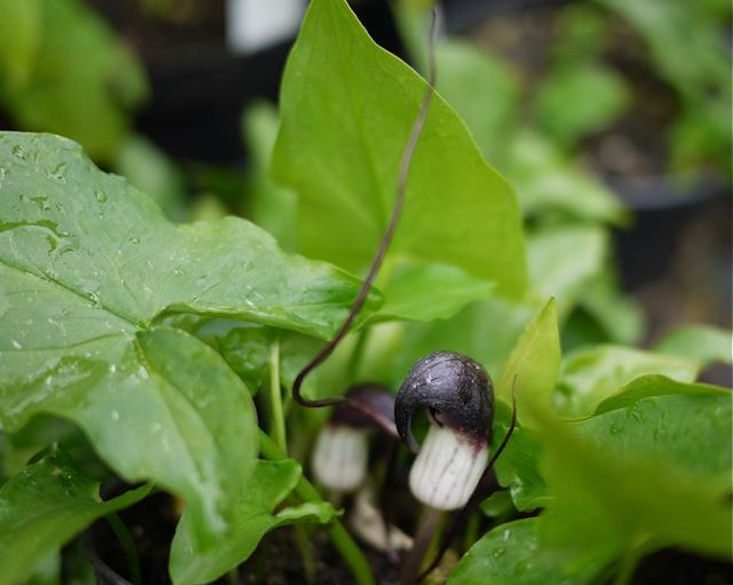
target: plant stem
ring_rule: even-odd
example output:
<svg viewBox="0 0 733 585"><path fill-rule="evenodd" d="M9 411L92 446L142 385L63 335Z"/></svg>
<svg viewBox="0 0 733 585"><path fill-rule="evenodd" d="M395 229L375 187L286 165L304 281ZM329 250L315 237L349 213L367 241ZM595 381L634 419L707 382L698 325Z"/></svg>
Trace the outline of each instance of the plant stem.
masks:
<svg viewBox="0 0 733 585"><path fill-rule="evenodd" d="M130 574L130 579L134 585L142 585L142 575L139 554L132 536L118 514L113 512L105 516L105 518L115 534L124 551Z"/></svg>
<svg viewBox="0 0 733 585"><path fill-rule="evenodd" d="M314 583L316 572L316 566L313 557L313 546L306 531L306 526L302 524L296 524L292 527L294 528L296 545L299 550L303 563L304 570L307 583Z"/></svg>
<svg viewBox="0 0 733 585"><path fill-rule="evenodd" d="M349 567L357 585L376 585L369 563L339 519L333 518L325 529L334 546L342 557ZM271 460L277 460L285 458L285 454L268 435L260 430L260 448L263 456ZM323 502L324 500L314 486L302 476L294 490L297 495L305 501L316 502Z"/></svg>
<svg viewBox="0 0 733 585"><path fill-rule="evenodd" d="M640 552L631 550L622 555L620 562L620 566L614 581L614 585L628 585L631 581L634 573L639 561Z"/></svg>
<svg viewBox="0 0 733 585"><path fill-rule="evenodd" d="M412 585L416 583L427 552L432 541L438 532L437 529L442 515L441 511L429 506L424 506L417 531L412 548L404 564L400 573L400 582L404 585Z"/></svg>
<svg viewBox="0 0 733 585"><path fill-rule="evenodd" d="M287 458L287 444L285 424L283 409L279 367L280 355L280 348L279 341L277 338L270 346L270 396L271 418L270 432L273 434L272 438L277 445L285 454Z"/></svg>

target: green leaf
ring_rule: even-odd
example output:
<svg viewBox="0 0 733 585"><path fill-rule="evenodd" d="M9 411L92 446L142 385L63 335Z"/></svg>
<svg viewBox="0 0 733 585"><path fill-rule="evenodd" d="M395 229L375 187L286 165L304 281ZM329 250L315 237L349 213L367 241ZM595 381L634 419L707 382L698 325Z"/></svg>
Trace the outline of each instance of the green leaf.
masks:
<svg viewBox="0 0 733 585"><path fill-rule="evenodd" d="M258 461L254 472L240 494L231 519L231 530L226 536L212 546L205 548L196 546L188 516L184 514L177 528L172 545L170 563L170 573L174 583L178 585L211 582L243 562L250 556L265 533L277 527L298 522L315 522L326 523L333 517L335 510L328 504L310 502L297 507L287 507L274 514L274 509L292 490L299 481L301 473L299 464L293 460L276 461Z"/></svg>
<svg viewBox="0 0 733 585"><path fill-rule="evenodd" d="M489 296L494 287L492 282L475 277L457 266L432 262L428 263L416 261L403 264L394 268L384 291L385 302L376 318L400 317L405 319L422 320L444 319L452 316L469 303Z"/></svg>
<svg viewBox="0 0 733 585"><path fill-rule="evenodd" d="M501 371L524 328L541 307L534 304L517 302L498 297L492 297L488 299L472 303L451 318L444 320L437 319L428 323L405 323L404 328L404 339L399 350L393 354L393 377L391 382L399 386L413 363L430 352L440 350L452 350L468 355L483 365L489 374L495 377Z"/></svg>
<svg viewBox="0 0 733 585"><path fill-rule="evenodd" d="M538 525L542 522L542 518L527 518L497 526L482 537L462 558L452 572L448 581L448 585L475 585L479 583L487 585L544 585L548 583L561 583L565 585L588 584L596 571L574 569L575 556L572 551L547 547L540 542L537 533Z"/></svg>
<svg viewBox="0 0 733 585"><path fill-rule="evenodd" d="M595 178L585 173L562 154L554 143L535 132L524 130L517 134L511 146L512 156L511 163L507 171L507 175L515 187L525 214L543 220L556 215L573 220L579 219L586 221L610 223L616 225L628 224L628 215L614 193Z"/></svg>
<svg viewBox="0 0 733 585"><path fill-rule="evenodd" d="M533 235L528 243L528 260L532 290L543 299L555 297L557 305L558 317L561 323L584 292L584 287L601 272L608 244L606 232L596 227L578 226L543 230Z"/></svg>
<svg viewBox="0 0 733 585"><path fill-rule="evenodd" d="M729 444L731 412L730 398L723 393L705 396L669 396L643 399L625 413L617 410L582 423L566 424L546 419L543 426L543 474L554 497L544 513L540 537L546 543L582 551L580 565L599 568L619 559L623 571L630 573L640 557L659 548L674 546L702 554L728 558L731 550L730 515L730 456L720 457L712 451ZM722 459L727 459L727 477L724 486L719 474L709 472L722 463ZM697 446L706 464L693 464L691 455ZM713 417L710 430L703 429ZM669 417L675 421L667 430ZM614 423L609 419L623 416Z"/></svg>
<svg viewBox="0 0 733 585"><path fill-rule="evenodd" d="M4 15L0 21L0 74L0 90L4 84L2 77L6 78L8 87L5 89L11 91L22 87L31 77L39 47L43 28L41 0L27 0L20 2L13 0L0 0L0 14Z"/></svg>
<svg viewBox="0 0 733 585"><path fill-rule="evenodd" d="M326 337L340 324L357 291L358 282L334 268L281 253L270 236L248 223L231 217L217 222L178 226L169 223L152 202L121 179L99 172L72 142L58 137L8 133L0 135L0 305L0 423L9 432L17 430L36 414L49 413L71 419L83 429L102 458L126 480L152 479L187 499L202 539L224 530L232 498L251 471L257 450L255 412L246 388L220 356L195 337L162 324L167 315L182 313L207 318L219 316L275 325Z"/></svg>
<svg viewBox="0 0 733 585"><path fill-rule="evenodd" d="M500 485L509 488L512 499L517 509L521 511L530 511L546 506L552 497L546 483L540 471L541 438L536 430L526 427L516 427L505 449L495 463L495 469ZM495 442L499 436L503 438L508 430L508 424L496 426L494 432Z"/></svg>
<svg viewBox="0 0 733 585"><path fill-rule="evenodd" d="M399 164L413 122L426 91L426 84L412 69L374 44L343 1L317 0L311 3L303 28L287 63L281 94L281 127L273 158L273 173L277 181L297 191L299 198L299 247L305 254L328 260L355 272L365 269L377 249L392 211ZM414 156L402 219L386 261L386 266L409 261L453 264L475 277L496 282L498 293L517 297L525 288L524 249L520 215L515 196L508 184L487 165L457 114L436 94ZM389 268L381 278L388 278Z"/></svg>
<svg viewBox="0 0 733 585"><path fill-rule="evenodd" d="M699 360L701 369L715 363L730 364L733 360L733 343L731 333L715 327L698 325L685 327L671 333L661 340L655 347L655 351L665 354L681 356Z"/></svg>
<svg viewBox="0 0 733 585"><path fill-rule="evenodd" d="M526 409L525 405L530 401L537 408L550 410L552 397L560 368L561 354L555 300L551 298L525 329L503 368L502 373L496 388L497 395L510 403L515 392L517 404L518 418L523 424L532 426L531 409Z"/></svg>
<svg viewBox="0 0 733 585"><path fill-rule="evenodd" d="M242 130L250 157L249 180L247 196L244 205L247 217L273 235L283 249L290 252L297 250L297 198L295 193L290 190L276 186L268 174L279 125L278 113L274 106L266 103L257 103L247 108L242 118Z"/></svg>
<svg viewBox="0 0 733 585"><path fill-rule="evenodd" d="M602 410L589 419L570 424L570 428L577 428L579 436L585 438L597 451L599 456L624 462L644 457L649 463L649 474L659 467L674 467L698 478L697 484L701 493L707 484L722 486L721 493L725 493L725 487L730 485L733 466L732 447L726 441L733 431L733 407L729 391L711 386L682 384L659 376L650 376L631 383L614 401L613 409L607 400Z"/></svg>
<svg viewBox="0 0 733 585"><path fill-rule="evenodd" d="M21 582L33 571L37 564L98 518L131 505L145 497L150 490L150 485L137 488L106 502L99 501L99 484L78 473L66 456L58 452L54 452L28 467L0 488L0 563L4 569L0 572L0 584L13 584Z"/></svg>
<svg viewBox="0 0 733 585"><path fill-rule="evenodd" d="M572 149L582 137L607 128L620 116L629 105L630 101L629 91L621 77L612 70L597 63L590 62L572 63L565 62L553 69L543 81L536 97L535 114L538 126L544 130L558 142Z"/></svg>
<svg viewBox="0 0 733 585"><path fill-rule="evenodd" d="M40 30L35 30L33 69L25 83L10 88L5 95L5 105L19 127L30 130L54 132L81 142L94 158L107 162L112 160L128 131L130 123L130 112L140 105L147 92L146 82L142 68L109 27L95 12L78 0L41 0L37 5L40 21ZM24 1L16 4L37 4Z"/></svg>
<svg viewBox="0 0 733 585"><path fill-rule="evenodd" d="M606 266L598 275L587 283L579 300L579 307L592 317L605 333L608 341L632 345L638 341L644 329L644 315L639 305L632 297L626 296L621 292L614 273L611 266Z"/></svg>
<svg viewBox="0 0 733 585"><path fill-rule="evenodd" d="M439 42L436 48L437 90L464 120L477 144L487 160L501 168L512 154L506 147L515 128L519 98L518 85L508 67L490 53L479 49L472 44L450 39Z"/></svg>
<svg viewBox="0 0 733 585"><path fill-rule="evenodd" d="M578 352L567 358L563 363L558 388L555 397L555 404L558 410L563 416L572 417L590 416L599 404L635 378L649 374L661 374L682 382L693 382L699 370L697 360L674 356L662 355L620 346L603 345L591 349Z"/></svg>
<svg viewBox="0 0 733 585"><path fill-rule="evenodd" d="M182 219L185 193L183 173L167 155L148 139L140 135L132 135L121 144L114 162L115 171L128 179L133 186L153 197L169 218L176 220Z"/></svg>

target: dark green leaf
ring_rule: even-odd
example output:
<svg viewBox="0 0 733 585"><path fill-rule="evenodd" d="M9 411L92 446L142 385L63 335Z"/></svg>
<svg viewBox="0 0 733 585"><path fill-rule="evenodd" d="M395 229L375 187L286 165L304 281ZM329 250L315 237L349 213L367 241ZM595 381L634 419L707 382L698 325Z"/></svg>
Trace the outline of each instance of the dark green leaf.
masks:
<svg viewBox="0 0 733 585"><path fill-rule="evenodd" d="M21 582L31 573L36 565L96 519L110 513L127 507L142 499L149 491L149 485L138 488L106 502L101 502L98 494L99 484L79 474L66 457L57 452L43 458L9 480L0 490L0 565L0 583L10 585Z"/></svg>
<svg viewBox="0 0 733 585"><path fill-rule="evenodd" d="M243 488L233 512L230 532L218 542L207 548L197 547L188 517L185 513L178 526L171 549L170 570L173 581L178 585L211 582L247 559L265 533L277 527L298 522L328 522L335 512L329 503L309 503L296 507L284 508L275 514L274 509L293 489L300 478L300 466L293 460L277 461L258 461L254 473Z"/></svg>
<svg viewBox="0 0 733 585"><path fill-rule="evenodd" d="M582 552L583 563L598 568L615 560L630 571L641 556L662 547L675 546L703 554L727 557L731 549L729 494L732 469L727 470L726 487L718 473L710 473L709 464L695 465L689 457L694 445L701 450L700 457L710 457L711 450L728 443L730 433L730 399L720 393L716 396L672 396L644 399L625 412L617 410L601 416L608 417L625 417L606 427L609 419L600 418L570 425L545 419L542 431L543 443L542 470L553 497L543 516L540 540L554 546L571 547ZM669 417L685 421L684 426L674 423L667 432ZM711 416L716 420L709 432L700 428L708 425ZM714 454L711 465L716 468L722 460ZM702 436L706 444L697 443ZM728 423L721 422L727 415Z"/></svg>
<svg viewBox="0 0 733 585"><path fill-rule="evenodd" d="M571 550L555 549L543 545L538 539L537 527L542 522L542 518L528 518L497 526L481 538L464 556L452 572L448 581L448 585L475 585L480 583L487 585L545 585L549 583L567 585L578 585L590 583L595 571L576 567L576 557Z"/></svg>
<svg viewBox="0 0 733 585"><path fill-rule="evenodd" d="M0 424L11 433L37 414L48 413L72 419L83 429L102 458L127 480L152 479L186 498L203 539L224 529L232 498L251 471L257 450L255 413L247 389L217 354L191 335L159 325L166 315L181 313L205 317L224 316L300 330L326 337L339 325L356 293L358 282L332 267L281 254L271 237L251 224L230 217L220 222L173 226L152 202L120 178L100 173L72 142L57 137L8 133L0 135L0 317Z"/></svg>

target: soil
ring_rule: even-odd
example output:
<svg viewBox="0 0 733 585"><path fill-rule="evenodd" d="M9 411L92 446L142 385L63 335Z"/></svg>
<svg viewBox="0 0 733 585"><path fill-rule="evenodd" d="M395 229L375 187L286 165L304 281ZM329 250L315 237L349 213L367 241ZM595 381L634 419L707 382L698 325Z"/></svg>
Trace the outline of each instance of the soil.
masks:
<svg viewBox="0 0 733 585"><path fill-rule="evenodd" d="M264 537L254 554L236 570L216 581L216 585L253 584L280 585L348 585L354 582L350 571L323 531L313 526L304 526L309 552L301 553L293 527L279 528ZM138 504L119 513L119 517L125 524L137 548L140 559L142 582L147 585L165 585L170 583L167 570L169 549L178 513L175 500L165 493L156 493ZM632 585L733 585L733 565L669 549L655 553L642 560L632 581ZM129 562L108 522L101 519L83 535L83 547L96 572L100 585L130 585ZM387 585L397 582L397 569L384 554L365 548L365 553L379 583ZM305 555L312 559L311 580L304 562ZM437 578L425 583L441 583L445 579Z"/></svg>

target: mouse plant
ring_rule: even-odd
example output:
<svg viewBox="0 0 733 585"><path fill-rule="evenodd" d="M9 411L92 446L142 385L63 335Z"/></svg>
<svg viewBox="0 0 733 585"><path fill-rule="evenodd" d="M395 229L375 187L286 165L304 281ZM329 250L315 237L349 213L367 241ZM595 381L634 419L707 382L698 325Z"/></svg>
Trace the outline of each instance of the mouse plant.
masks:
<svg viewBox="0 0 733 585"><path fill-rule="evenodd" d="M305 472L323 419L297 403L370 411L346 391L366 380L401 391L394 426L386 415L381 427L410 441L411 414L426 407L429 426L408 481L429 506L461 508L452 517L469 516L450 545L458 564L446 567L449 583L629 582L644 557L669 546L719 563L730 557L731 391L697 381L703 366L730 359L730 335L711 328L687 328L644 350L605 340L567 345L582 294L594 283L607 245L605 216L559 217L523 225L524 200L485 160L474 139L481 136L443 97L468 90L446 75L436 89L408 65L373 43L344 0L312 0L285 68L277 116L268 118L273 135L259 162L268 171L243 203L253 214L177 224L167 219L153 200L120 177L103 172L70 139L44 133L0 132L0 582L17 584L49 571L60 578L79 565L81 533L105 517L128 544L129 569L122 578L146 581L137 568L135 538L114 515L133 511L155 491L172 495L181 508L165 562L173 584L207 583L254 568L245 562L254 554L266 566L265 535L291 527L308 567L324 547L310 545L321 528L355 583L370 585L383 577ZM462 483L469 505L444 493L424 458L442 454L447 443L478 464ZM441 384L437 374L455 378L457 395L476 396L477 412L459 415L451 401L409 393L419 371ZM617 297L599 295L609 302L592 305L612 323L621 310ZM420 577L423 553L415 552L405 582ZM502 491L487 499L479 476L495 481ZM101 485L115 484L124 491L117 497L99 496ZM443 371L457 354L468 373ZM418 522L391 514L399 529L407 530ZM396 460L397 480L409 456L403 448ZM438 64L447 55L437 43Z"/></svg>

